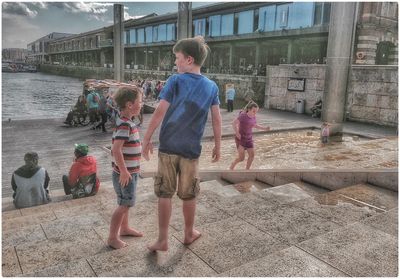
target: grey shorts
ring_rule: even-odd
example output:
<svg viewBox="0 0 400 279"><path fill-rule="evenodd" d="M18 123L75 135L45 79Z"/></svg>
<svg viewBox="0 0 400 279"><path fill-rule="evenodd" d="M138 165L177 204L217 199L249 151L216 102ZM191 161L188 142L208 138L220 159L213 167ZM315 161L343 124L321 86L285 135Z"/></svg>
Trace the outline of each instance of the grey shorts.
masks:
<svg viewBox="0 0 400 279"><path fill-rule="evenodd" d="M199 159L187 159L177 155L163 153L159 151L158 170L156 177L155 175L154 189L156 196L160 198L171 198L177 190L179 198L183 200L190 200L194 198L198 195L200 188L199 184L200 180L198 177L198 167Z"/></svg>
<svg viewBox="0 0 400 279"><path fill-rule="evenodd" d="M117 201L118 205L131 207L135 205L136 193L137 182L138 178L138 174L136 173L131 174L132 178L129 182L127 186L123 187L121 185L119 181L120 176L117 172L113 171L112 177L114 189L117 195Z"/></svg>

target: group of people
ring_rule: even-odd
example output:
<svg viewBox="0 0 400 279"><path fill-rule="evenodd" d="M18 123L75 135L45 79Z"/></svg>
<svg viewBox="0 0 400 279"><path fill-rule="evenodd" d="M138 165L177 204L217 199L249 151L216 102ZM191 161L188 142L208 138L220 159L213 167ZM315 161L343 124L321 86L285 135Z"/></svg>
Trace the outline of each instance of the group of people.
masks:
<svg viewBox="0 0 400 279"><path fill-rule="evenodd" d="M36 152L27 152L24 157L25 164L16 170L12 176L11 183L13 191L13 202L16 208L24 208L49 203L51 200L49 193L49 184L50 178L46 169L38 165L39 157ZM68 175L64 175L62 178L65 194L71 194L73 198L80 198L95 195L98 191L100 186L100 182L97 176L97 166L95 157L88 155L89 149L88 144L75 144L73 164L72 164Z"/></svg>
<svg viewBox="0 0 400 279"><path fill-rule="evenodd" d="M136 80L132 80L128 83L138 86L137 87L141 88L145 99L157 100L161 91L162 91L165 81L148 79L141 80L139 79L134 79Z"/></svg>
<svg viewBox="0 0 400 279"><path fill-rule="evenodd" d="M173 48L178 73L168 79L159 95L160 102L152 116L142 142L140 139L139 130L132 118L139 115L142 105L142 89L138 86L120 87L113 98L120 111L112 137L112 182L116 193L118 206L112 214L107 244L116 250L127 246L120 236L142 237L143 233L129 225L129 208L135 206L141 156L148 160L153 152L152 135L160 125L158 161L158 170L154 180L154 191L158 199L159 234L157 240L148 246L149 251L168 251L168 232L172 209L172 198L176 192L183 204L184 230L183 244L187 245L192 243L200 237L201 233L194 226L196 207L196 198L199 193L199 158L201 154L201 142L209 111L211 111L212 124L214 139L211 162L217 162L221 155L221 119L218 87L215 82L202 75L200 70L209 52L209 48L201 36L179 40ZM254 157L254 142L252 136L252 127L266 131L271 128L258 125L256 121L258 106L255 102L249 102L233 123L238 156L229 168L233 169L243 159L246 150L249 156L245 169L249 169ZM88 148L84 145L77 145L75 149L75 160L68 177L63 177L65 193L79 192L75 188L80 187L83 196L98 191L98 181L89 178L95 170L93 166L94 160L87 157ZM79 174L92 182L88 191L85 186L80 186ZM39 168L33 164L29 168ZM42 170L41 176L46 176Z"/></svg>

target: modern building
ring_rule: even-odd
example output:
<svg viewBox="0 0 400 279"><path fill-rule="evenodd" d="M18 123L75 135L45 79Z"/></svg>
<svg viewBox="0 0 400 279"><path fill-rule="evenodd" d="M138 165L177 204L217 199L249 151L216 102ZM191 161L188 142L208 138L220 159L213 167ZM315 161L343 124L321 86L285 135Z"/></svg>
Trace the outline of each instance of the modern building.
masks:
<svg viewBox="0 0 400 279"><path fill-rule="evenodd" d="M265 65L294 64L325 64L327 49L331 4L327 2L234 2L214 4L192 9L191 36L203 35L212 51L204 66L208 73L227 73L264 75ZM166 70L172 69L174 60L171 50L177 39L177 28L178 12L162 15L151 14L143 18L124 21L125 63L127 67L135 69ZM397 30L397 2L357 2L357 9L353 64L397 64L397 45L398 41ZM50 41L45 57L48 55L50 61L58 63L78 65L109 67L113 65L113 25L100 29Z"/></svg>
<svg viewBox="0 0 400 279"><path fill-rule="evenodd" d="M53 32L49 34L36 40L36 41L32 42L27 45L28 53L28 61L34 63L42 64L43 63L48 63L49 61L49 43L57 39L67 37L72 35L74 34L64 33Z"/></svg>

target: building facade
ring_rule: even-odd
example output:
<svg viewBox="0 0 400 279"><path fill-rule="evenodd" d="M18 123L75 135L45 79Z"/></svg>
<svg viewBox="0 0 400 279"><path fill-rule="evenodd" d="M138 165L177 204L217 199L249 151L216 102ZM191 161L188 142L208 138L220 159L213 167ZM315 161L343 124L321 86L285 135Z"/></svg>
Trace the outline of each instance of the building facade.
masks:
<svg viewBox="0 0 400 279"><path fill-rule="evenodd" d="M28 52L28 56L27 58L28 62L34 63L38 64L47 63L50 61L49 54L50 54L49 45L51 42L60 38L71 36L73 34L65 33L52 32L52 33L40 38L37 40L28 44L27 46Z"/></svg>
<svg viewBox="0 0 400 279"><path fill-rule="evenodd" d="M266 65L292 64L325 64L331 4L327 2L295 2L277 3L269 2L220 3L198 8L192 10L192 36L202 35L212 50L204 66L204 72L215 73L265 75ZM177 26L178 12L164 15L151 14L143 18L125 21L124 25L125 63L127 68L153 70L171 70L174 65L174 57L171 50L177 39ZM357 7L357 20L355 46L353 64L397 64L397 3L368 3L358 2ZM51 41L47 53L51 62L76 65L113 67L113 25L100 29Z"/></svg>
<svg viewBox="0 0 400 279"><path fill-rule="evenodd" d="M7 49L2 49L2 60L3 62L7 61L14 62L25 62L27 57L28 52L27 49L17 48L5 48Z"/></svg>

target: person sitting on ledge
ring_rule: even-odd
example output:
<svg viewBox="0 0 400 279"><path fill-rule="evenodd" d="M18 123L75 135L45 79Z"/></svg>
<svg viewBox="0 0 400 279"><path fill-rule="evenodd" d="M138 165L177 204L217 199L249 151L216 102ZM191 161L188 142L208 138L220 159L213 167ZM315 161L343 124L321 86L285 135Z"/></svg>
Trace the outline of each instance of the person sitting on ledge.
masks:
<svg viewBox="0 0 400 279"><path fill-rule="evenodd" d="M73 199L80 198L95 195L98 191L100 184L99 180L96 175L97 171L96 159L92 156L88 156L89 149L88 145L84 144L75 144L74 159L68 175L63 175L62 180L63 180L64 190L66 195L72 194Z"/></svg>
<svg viewBox="0 0 400 279"><path fill-rule="evenodd" d="M38 166L38 154L34 152L27 152L24 157L25 165L19 168L13 173L11 182L12 188L14 192L13 196L14 200L13 201L16 208L21 208L30 207L38 205L45 204L51 201L48 191L48 187L50 179L48 174L45 168Z"/></svg>

